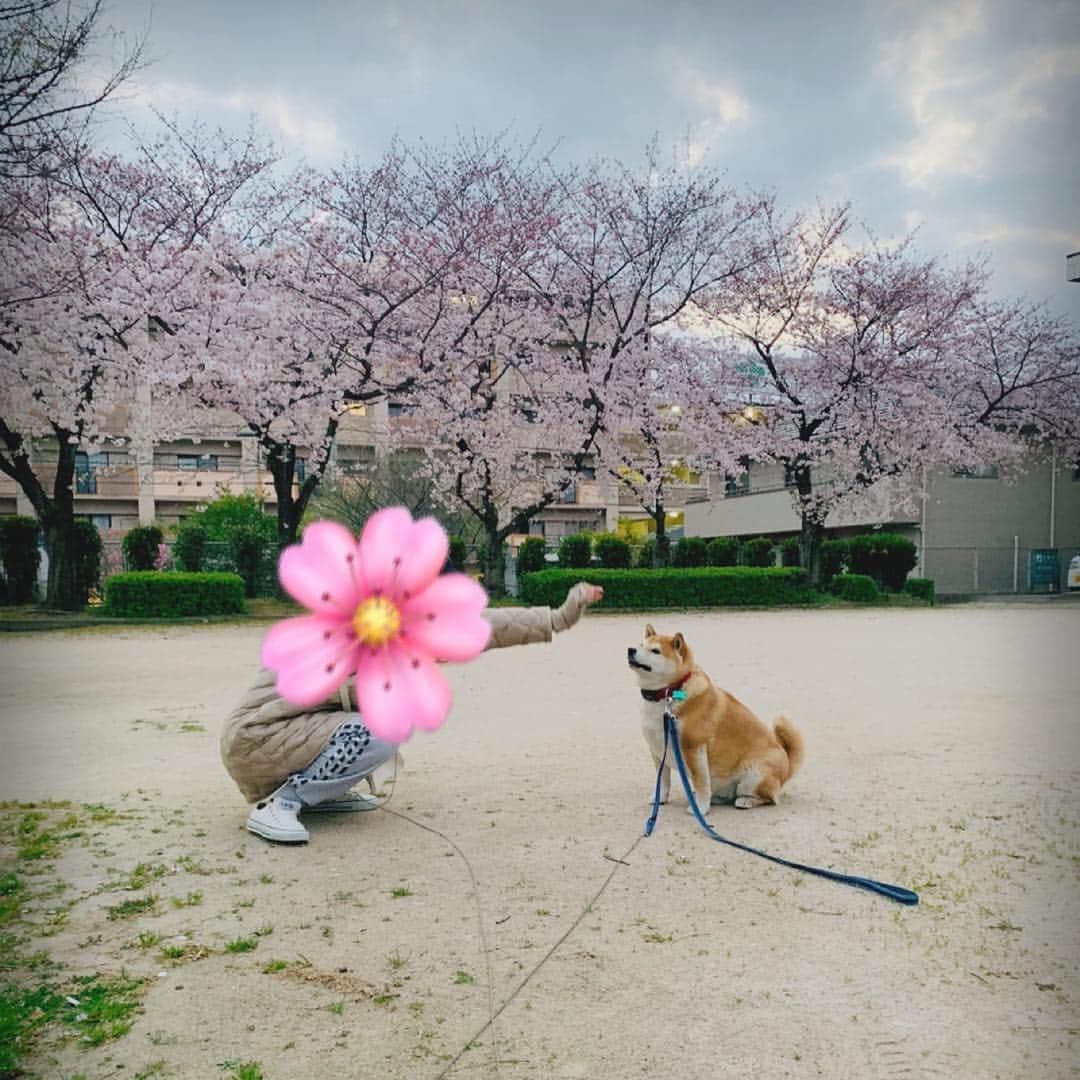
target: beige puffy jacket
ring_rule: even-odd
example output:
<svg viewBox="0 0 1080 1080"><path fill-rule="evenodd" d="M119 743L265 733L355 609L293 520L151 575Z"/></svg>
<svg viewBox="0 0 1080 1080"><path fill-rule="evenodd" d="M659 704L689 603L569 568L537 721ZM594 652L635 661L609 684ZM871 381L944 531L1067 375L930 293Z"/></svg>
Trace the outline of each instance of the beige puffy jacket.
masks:
<svg viewBox="0 0 1080 1080"><path fill-rule="evenodd" d="M345 687L340 698L331 699L314 709L298 707L280 698L275 687L276 674L262 668L253 684L227 718L221 739L221 755L226 768L248 801L256 801L275 791L291 774L305 768L319 755L342 720L342 713L355 708ZM544 607L487 609L484 614L492 625L492 635L487 648L492 649L550 641L554 632L561 632L577 622L586 606L587 585L574 585L560 609Z"/></svg>

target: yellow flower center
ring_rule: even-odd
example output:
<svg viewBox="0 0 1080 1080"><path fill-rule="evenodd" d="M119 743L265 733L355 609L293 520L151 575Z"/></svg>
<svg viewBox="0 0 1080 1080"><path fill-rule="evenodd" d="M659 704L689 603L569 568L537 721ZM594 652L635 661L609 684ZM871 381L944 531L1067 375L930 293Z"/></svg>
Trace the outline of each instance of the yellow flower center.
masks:
<svg viewBox="0 0 1080 1080"><path fill-rule="evenodd" d="M371 596L363 601L355 611L352 622L360 643L375 647L383 646L398 633L401 623L400 611L392 602L383 596Z"/></svg>

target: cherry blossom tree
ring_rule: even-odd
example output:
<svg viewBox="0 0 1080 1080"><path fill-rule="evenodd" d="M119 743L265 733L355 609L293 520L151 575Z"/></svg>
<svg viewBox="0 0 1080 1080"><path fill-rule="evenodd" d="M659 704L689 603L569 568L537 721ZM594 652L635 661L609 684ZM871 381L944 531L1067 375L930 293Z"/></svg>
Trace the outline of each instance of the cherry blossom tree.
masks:
<svg viewBox="0 0 1080 1080"><path fill-rule="evenodd" d="M63 166L69 155L83 147L96 110L141 66L145 41L138 40L123 51L104 76L92 81L86 77L94 59L93 51L108 34L103 24L104 6L102 0L92 0L79 10L67 0L16 0L0 4L0 176L7 178L49 175Z"/></svg>
<svg viewBox="0 0 1080 1080"><path fill-rule="evenodd" d="M510 534L527 530L530 519L568 488L592 451L597 429L594 418L580 408L582 392L561 343L553 338L552 301L534 288L528 271L547 255L547 236L557 211L558 188L528 153L497 142L459 147L469 165L467 185L445 183L463 172L434 169L426 156L424 173L444 195L432 201L440 208L430 236L447 268L437 289L425 293L430 331L422 343L420 381L409 399L417 411L395 423L397 441L425 448L429 472L441 491L473 515L484 533L485 582L494 593L504 588L504 544Z"/></svg>
<svg viewBox="0 0 1080 1080"><path fill-rule="evenodd" d="M132 436L131 425L150 421L132 406L140 386L150 379L148 319L179 254L199 245L230 205L269 166L271 158L254 136L239 140L166 126L158 140L138 144L134 158L76 152L62 171L49 177L5 178L0 193L6 227L0 231L0 346L9 357L0 391L0 470L17 481L41 521L50 560L46 604L70 610L78 604L72 542L75 451ZM169 417L158 414L153 421L159 435Z"/></svg>
<svg viewBox="0 0 1080 1080"><path fill-rule="evenodd" d="M662 439L654 428L671 420L659 411L661 405L678 404L679 386L671 385L671 402L645 402L654 389L656 366L649 355L653 340L664 327L674 327L705 295L721 296L760 258L754 224L771 203L758 195L741 196L712 172L660 167L655 146L649 150L644 169L636 172L620 164L597 162L583 170L569 170L556 174L562 208L547 237L547 256L528 272L533 289L548 298L553 337L563 343L567 356L566 372L596 441L605 447L608 459L619 459L620 430L629 415L640 439L656 438L644 456L653 458L646 471L615 468L624 483L646 476L651 508L664 478ZM655 557L663 557L662 531Z"/></svg>
<svg viewBox="0 0 1080 1080"><path fill-rule="evenodd" d="M630 492L654 523L653 566L666 566L668 544L666 529L669 492L703 464L703 448L710 447L714 453L707 466L727 471L735 468L735 446L716 439L711 429L698 433L693 424L705 416L686 402L693 383L692 374L702 362L699 354L708 344L698 336L677 332L674 327L664 327L650 336L648 349L634 350L624 355L625 376L613 384L609 402L609 422L599 443L601 461L616 484Z"/></svg>
<svg viewBox="0 0 1080 1080"><path fill-rule="evenodd" d="M819 550L827 518L854 495L949 456L953 424L947 395L940 393L944 373L956 356L966 309L982 288L984 276L974 267L948 271L933 260L916 257L911 239L893 245L870 240L863 248L848 247L846 207L783 220L770 210L762 218L764 258L725 295L709 297L703 305L720 331L712 357L701 367L694 402L708 414L697 430L707 433L711 414L715 446L730 452L734 440L750 461L782 463L791 482L793 499L801 520L800 561L815 582L820 577ZM717 417L753 416L754 424L716 423Z"/></svg>
<svg viewBox="0 0 1080 1080"><path fill-rule="evenodd" d="M1048 312L1044 305L1021 301L998 300L979 293L965 309L963 323L955 343L955 351L941 377L939 387L947 403L956 443L954 454L958 463L996 462L1005 465L1039 446L1053 445L1070 458L1080 458L1080 339L1071 323Z"/></svg>

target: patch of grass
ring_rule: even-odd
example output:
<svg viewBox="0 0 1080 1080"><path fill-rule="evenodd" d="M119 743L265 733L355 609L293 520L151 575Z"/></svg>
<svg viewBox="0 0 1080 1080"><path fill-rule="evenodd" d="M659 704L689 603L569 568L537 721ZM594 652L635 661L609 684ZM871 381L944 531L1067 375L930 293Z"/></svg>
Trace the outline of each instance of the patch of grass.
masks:
<svg viewBox="0 0 1080 1080"><path fill-rule="evenodd" d="M391 896L394 898L404 898L413 895L412 891L406 886L399 886L391 889Z"/></svg>
<svg viewBox="0 0 1080 1080"><path fill-rule="evenodd" d="M137 891L143 889L153 881L165 876L168 872L167 868L161 864L155 864L139 863L124 881L122 887L132 891Z"/></svg>
<svg viewBox="0 0 1080 1080"><path fill-rule="evenodd" d="M252 951L258 947L258 939L253 936L250 937L238 937L226 943L225 950L230 953L238 954Z"/></svg>
<svg viewBox="0 0 1080 1080"><path fill-rule="evenodd" d="M475 978L466 971L459 969L454 973L453 982L456 984L471 984L475 982Z"/></svg>
<svg viewBox="0 0 1080 1080"><path fill-rule="evenodd" d="M156 893L124 901L116 905L106 908L107 918L111 921L128 918L145 913L155 908L159 898Z"/></svg>
<svg viewBox="0 0 1080 1080"><path fill-rule="evenodd" d="M203 902L203 893L200 891L189 891L185 897L173 897L171 900L172 905L177 909L197 906Z"/></svg>
<svg viewBox="0 0 1080 1080"><path fill-rule="evenodd" d="M166 959L181 959L184 955L187 947L183 945L168 945L162 947L161 952L162 957Z"/></svg>
<svg viewBox="0 0 1080 1080"><path fill-rule="evenodd" d="M16 874L11 872L0 874L0 925L6 924L19 918L22 912L22 903L26 893L26 886Z"/></svg>
<svg viewBox="0 0 1080 1080"><path fill-rule="evenodd" d="M137 948L144 950L154 947L160 943L161 939L161 935L150 932L140 932L135 942Z"/></svg>
<svg viewBox="0 0 1080 1080"><path fill-rule="evenodd" d="M278 959L272 959L264 964L262 969L263 973L273 974L284 970L289 966L286 961Z"/></svg>
<svg viewBox="0 0 1080 1080"><path fill-rule="evenodd" d="M166 1059L159 1059L150 1063L144 1068L134 1074L133 1080L151 1080L155 1077L164 1077L168 1075L169 1071L169 1067Z"/></svg>
<svg viewBox="0 0 1080 1080"><path fill-rule="evenodd" d="M265 1076L259 1063L254 1061L239 1064L234 1067L231 1075L233 1080L266 1080Z"/></svg>
<svg viewBox="0 0 1080 1080"><path fill-rule="evenodd" d="M63 999L63 1021L77 1030L82 1041L90 1045L97 1046L125 1035L134 1024L134 1015L139 1008L139 991L144 982L123 975L112 977L95 974L76 978Z"/></svg>
<svg viewBox="0 0 1080 1080"><path fill-rule="evenodd" d="M17 1076L20 1072L20 1063L30 1048L38 1031L57 1017L63 1005L63 998L50 987L42 986L31 989L4 982L0 987L0 1076Z"/></svg>
<svg viewBox="0 0 1080 1080"><path fill-rule="evenodd" d="M272 935L274 931L274 926L270 924L266 924L253 931L254 936L258 938L266 937Z"/></svg>
<svg viewBox="0 0 1080 1080"><path fill-rule="evenodd" d="M327 1011L328 1011L335 1015L340 1016L344 1013L345 1001L330 1002L326 1007Z"/></svg>

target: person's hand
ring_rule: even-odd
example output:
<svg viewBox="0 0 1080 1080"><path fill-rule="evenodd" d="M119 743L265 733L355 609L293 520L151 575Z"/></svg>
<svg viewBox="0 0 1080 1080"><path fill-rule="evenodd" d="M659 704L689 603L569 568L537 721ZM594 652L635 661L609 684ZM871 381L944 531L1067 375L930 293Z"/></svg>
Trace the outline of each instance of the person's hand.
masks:
<svg viewBox="0 0 1080 1080"><path fill-rule="evenodd" d="M602 587L583 582L584 588L584 600L587 605L599 602L604 597L604 591Z"/></svg>

